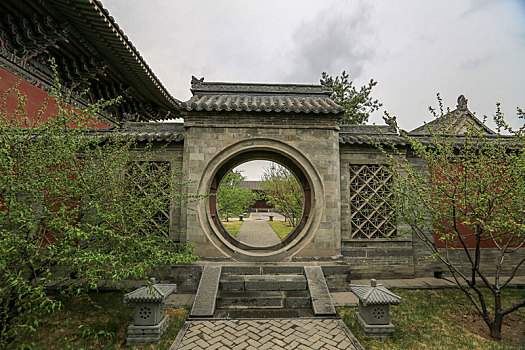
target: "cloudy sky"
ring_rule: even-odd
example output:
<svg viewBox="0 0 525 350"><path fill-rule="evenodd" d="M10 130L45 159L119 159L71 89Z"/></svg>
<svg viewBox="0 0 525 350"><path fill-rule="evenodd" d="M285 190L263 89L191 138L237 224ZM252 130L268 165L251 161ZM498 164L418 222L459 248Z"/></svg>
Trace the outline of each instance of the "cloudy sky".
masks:
<svg viewBox="0 0 525 350"><path fill-rule="evenodd" d="M371 117L370 122L380 123L383 109L396 116L401 127L410 130L432 119L427 106L437 106L436 93L440 93L446 106L455 107L458 95L464 94L469 101L469 108L480 117L494 114L496 102L502 102L502 108L513 126L519 126L524 123L516 118L516 107L525 108L525 0L452 0L430 1L404 0L345 1L317 0L195 0L189 1L147 0L102 0L105 6L173 96L186 101L191 95L189 90L191 76L204 77L206 81L308 83L318 83L322 71L337 75L346 70L356 85L360 86L372 79L379 81L372 94L384 104L380 111Z"/></svg>

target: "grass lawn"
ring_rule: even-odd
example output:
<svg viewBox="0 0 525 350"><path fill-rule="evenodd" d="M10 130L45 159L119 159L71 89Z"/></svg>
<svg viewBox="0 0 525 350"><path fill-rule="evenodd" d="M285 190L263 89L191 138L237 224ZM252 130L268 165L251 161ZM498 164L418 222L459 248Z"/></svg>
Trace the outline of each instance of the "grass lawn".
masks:
<svg viewBox="0 0 525 350"><path fill-rule="evenodd" d="M295 228L290 226L286 222L282 221L267 221L268 223L276 233L281 240L282 240L287 237L287 235Z"/></svg>
<svg viewBox="0 0 525 350"><path fill-rule="evenodd" d="M169 349L188 315L188 310L182 309L166 309L170 317L170 323L159 344L139 346L125 347L127 327L133 322L133 309L122 302L123 293L115 292L106 292L104 293L90 293L88 298L71 297L62 299L63 305L60 311L50 315L41 323L31 341L35 344L34 349L141 349Z"/></svg>
<svg viewBox="0 0 525 350"><path fill-rule="evenodd" d="M236 237L240 229L240 228L244 222L242 221L233 221L225 222L227 221L222 221L222 223L225 228L232 236Z"/></svg>
<svg viewBox="0 0 525 350"><path fill-rule="evenodd" d="M468 299L461 291L454 289L426 290L418 290L394 289L393 292L403 297L402 305L390 307L391 322L396 326L396 332L392 338L380 340L367 338L361 330L354 316L357 307L353 308L348 307L340 308L339 312L350 329L367 350L384 349L401 350L412 349L519 349L525 345L525 309L522 308L504 317L503 340L498 342L488 338L488 329ZM524 289L509 289L504 291L504 298L515 302L524 297L525 293Z"/></svg>

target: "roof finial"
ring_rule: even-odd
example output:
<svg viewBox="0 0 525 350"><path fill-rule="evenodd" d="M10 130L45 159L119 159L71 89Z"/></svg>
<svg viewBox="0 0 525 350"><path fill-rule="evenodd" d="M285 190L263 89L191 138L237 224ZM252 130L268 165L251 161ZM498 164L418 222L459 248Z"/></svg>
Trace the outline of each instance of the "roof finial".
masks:
<svg viewBox="0 0 525 350"><path fill-rule="evenodd" d="M194 76L192 76L191 81L191 87L193 88L197 88L201 86L201 85L204 81L204 77L203 77L199 79Z"/></svg>
<svg viewBox="0 0 525 350"><path fill-rule="evenodd" d="M386 124L390 126L396 127L397 129L397 123L396 116L391 116L387 113L385 111L385 115L382 117Z"/></svg>
<svg viewBox="0 0 525 350"><path fill-rule="evenodd" d="M468 110L467 105L468 100L463 96L465 95L460 95L457 100L457 109L460 111L464 111Z"/></svg>

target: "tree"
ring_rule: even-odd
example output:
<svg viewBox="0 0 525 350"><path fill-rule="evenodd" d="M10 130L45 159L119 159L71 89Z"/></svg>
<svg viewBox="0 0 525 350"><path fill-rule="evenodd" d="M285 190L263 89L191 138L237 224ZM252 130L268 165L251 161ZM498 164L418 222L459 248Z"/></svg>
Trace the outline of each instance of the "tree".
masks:
<svg viewBox="0 0 525 350"><path fill-rule="evenodd" d="M226 216L226 221L228 221L230 216L233 216L241 214L248 210L256 201L256 196L254 192L249 189L240 188L240 184L246 179L240 172L230 171L221 183L218 189L217 198L217 204L218 210L221 214Z"/></svg>
<svg viewBox="0 0 525 350"><path fill-rule="evenodd" d="M370 96L372 88L378 83L371 79L368 85L363 86L358 90L349 79L349 75L343 70L340 76L333 77L324 72L322 73L321 84L328 86L334 90L330 97L333 101L343 107L345 111L340 124L363 124L367 122L371 113L379 109L382 105L377 99L375 100Z"/></svg>
<svg viewBox="0 0 525 350"><path fill-rule="evenodd" d="M429 137L413 136L401 131L402 136L407 137L412 155L420 158L427 163L426 169L422 170L408 160L402 152L394 146L384 147L376 142L388 162L396 180L394 195L398 219L409 226L412 232L427 245L432 257L444 265L457 285L465 294L485 321L493 338L500 339L503 317L525 305L525 298L512 305L505 304L502 298L502 290L507 287L525 260L525 253L519 251L525 243L525 126L513 131L505 122L499 107L493 119L498 127L498 135L489 135L471 125L464 134L457 134L446 127L447 120L455 116L451 113L444 114L440 99L441 110L439 122L444 124L442 128L430 129ZM496 253L493 268L489 269L481 260L490 258L484 254L484 248L491 247ZM525 119L524 112L518 108L518 118ZM490 292L491 297L487 297L483 290ZM514 260L508 257L512 254L516 254ZM504 131L509 135L500 135Z"/></svg>
<svg viewBox="0 0 525 350"><path fill-rule="evenodd" d="M43 316L58 309L61 303L46 294L46 287L51 283L62 288L63 293L79 293L95 287L98 280L117 281L128 279L143 279L161 265L193 261L192 247L176 244L168 238L158 234L151 218L160 210L171 204L169 198L157 195L163 190L173 194L181 183L174 180L176 173L171 170L152 172L150 167L153 151L137 153L135 139L123 139L118 132L96 133L89 128L98 112L115 101L101 101L84 109L72 108L64 103L68 98L60 93L62 87L57 84L37 115L28 117L25 112L26 97L15 86L2 93L0 104L0 236L0 348L23 347L23 342L39 323ZM49 104L55 104L57 111L49 118L42 118ZM17 102L14 111L8 107L8 101ZM140 174L148 174L148 182L141 178Z"/></svg>
<svg viewBox="0 0 525 350"><path fill-rule="evenodd" d="M262 178L262 182L261 189L268 204L274 205L277 212L283 215L293 228L297 225L302 213L304 200L303 189L293 174L283 166L273 164L270 167L265 169Z"/></svg>

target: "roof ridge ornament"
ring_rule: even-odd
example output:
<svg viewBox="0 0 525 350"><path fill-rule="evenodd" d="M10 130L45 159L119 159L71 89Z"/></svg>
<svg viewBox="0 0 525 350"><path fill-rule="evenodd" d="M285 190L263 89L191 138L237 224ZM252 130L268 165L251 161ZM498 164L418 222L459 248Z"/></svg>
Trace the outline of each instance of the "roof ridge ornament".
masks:
<svg viewBox="0 0 525 350"><path fill-rule="evenodd" d="M194 89L201 87L204 81L204 77L203 77L199 79L192 75L191 82L191 88Z"/></svg>
<svg viewBox="0 0 525 350"><path fill-rule="evenodd" d="M320 79L320 85L322 86L323 90L323 91L333 93L333 81L332 83L326 80Z"/></svg>
<svg viewBox="0 0 525 350"><path fill-rule="evenodd" d="M457 100L457 110L462 111L467 111L468 109L467 104L468 100L466 99L464 95L460 95Z"/></svg>

